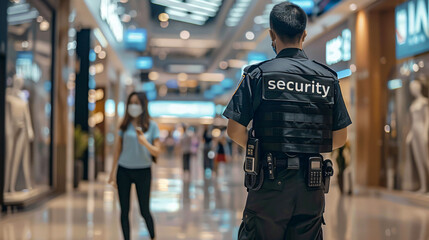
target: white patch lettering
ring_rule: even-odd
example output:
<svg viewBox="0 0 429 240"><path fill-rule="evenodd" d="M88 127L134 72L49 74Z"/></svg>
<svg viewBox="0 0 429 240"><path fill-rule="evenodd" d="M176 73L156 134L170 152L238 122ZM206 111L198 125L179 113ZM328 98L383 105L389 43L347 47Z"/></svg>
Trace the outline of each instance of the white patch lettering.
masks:
<svg viewBox="0 0 429 240"><path fill-rule="evenodd" d="M327 96L329 93L330 86L328 86L322 85L323 91L324 92L323 97L327 97Z"/></svg>
<svg viewBox="0 0 429 240"><path fill-rule="evenodd" d="M288 82L287 85L287 89L290 91L294 91L293 84L295 83L291 82Z"/></svg>
<svg viewBox="0 0 429 240"><path fill-rule="evenodd" d="M268 89L272 90L276 89L275 81L273 80L269 80L268 83L269 86Z"/></svg>
<svg viewBox="0 0 429 240"><path fill-rule="evenodd" d="M315 94L319 95L325 98L329 95L329 92L331 88L330 86L321 84L321 83L314 81L310 83L297 82L293 81L277 80L272 79L274 80L268 80L268 90L285 90L292 92L301 92Z"/></svg>
<svg viewBox="0 0 429 240"><path fill-rule="evenodd" d="M285 82L283 81L278 81L277 84L277 88L281 90L284 90L285 88Z"/></svg>

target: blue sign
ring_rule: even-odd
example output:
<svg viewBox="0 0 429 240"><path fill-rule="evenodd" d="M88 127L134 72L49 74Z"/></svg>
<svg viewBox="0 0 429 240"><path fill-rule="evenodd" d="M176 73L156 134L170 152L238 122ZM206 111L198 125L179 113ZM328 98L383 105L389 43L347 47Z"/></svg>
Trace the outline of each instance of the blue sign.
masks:
<svg viewBox="0 0 429 240"><path fill-rule="evenodd" d="M146 29L130 29L125 32L124 42L125 44L126 49L128 49L140 51L144 51L146 50L147 40L147 33Z"/></svg>
<svg viewBox="0 0 429 240"><path fill-rule="evenodd" d="M399 59L412 56L429 51L429 16L428 12L429 8L429 0L410 0L396 7L395 11L396 25L396 57Z"/></svg>
<svg viewBox="0 0 429 240"><path fill-rule="evenodd" d="M148 57L146 56L144 57L138 57L136 61L136 68L140 70L147 70L152 68L153 66L153 61L152 57Z"/></svg>

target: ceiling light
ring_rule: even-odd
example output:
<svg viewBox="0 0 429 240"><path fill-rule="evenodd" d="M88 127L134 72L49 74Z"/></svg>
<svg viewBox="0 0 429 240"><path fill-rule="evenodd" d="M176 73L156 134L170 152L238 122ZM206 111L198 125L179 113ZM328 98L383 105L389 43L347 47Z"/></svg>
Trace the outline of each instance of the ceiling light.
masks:
<svg viewBox="0 0 429 240"><path fill-rule="evenodd" d="M265 23L265 18L264 20L263 16L256 16L254 19L254 23L257 24L261 24Z"/></svg>
<svg viewBox="0 0 429 240"><path fill-rule="evenodd" d="M219 82L223 81L225 77L224 74L220 73L204 73L199 75L199 80L202 81L212 81Z"/></svg>
<svg viewBox="0 0 429 240"><path fill-rule="evenodd" d="M247 40L253 40L255 38L255 34L251 31L247 31L249 32L246 32L245 36Z"/></svg>
<svg viewBox="0 0 429 240"><path fill-rule="evenodd" d="M350 10L352 11L356 11L357 9L357 5L355 3L351 3L349 6Z"/></svg>
<svg viewBox="0 0 429 240"><path fill-rule="evenodd" d="M184 30L180 32L180 38L186 40L190 38L190 34L189 31L185 30Z"/></svg>
<svg viewBox="0 0 429 240"><path fill-rule="evenodd" d="M207 16L203 16L194 14L192 14L191 13L190 18L200 21L205 21L209 18Z"/></svg>
<svg viewBox="0 0 429 240"><path fill-rule="evenodd" d="M161 22L165 22L169 20L169 15L166 13L160 13L158 18Z"/></svg>
<svg viewBox="0 0 429 240"><path fill-rule="evenodd" d="M159 73L157 72L150 72L148 76L150 80L155 81L159 79Z"/></svg>
<svg viewBox="0 0 429 240"><path fill-rule="evenodd" d="M97 29L94 29L94 34L98 41L102 46L104 48L106 48L108 45L108 43L105 37L99 28L95 28Z"/></svg>
<svg viewBox="0 0 429 240"><path fill-rule="evenodd" d="M43 31L48 31L50 26L49 22L45 20L41 22L40 25L40 30Z"/></svg>
<svg viewBox="0 0 429 240"><path fill-rule="evenodd" d="M24 48L24 49L29 47L29 42L27 41L23 41L21 44L22 48Z"/></svg>
<svg viewBox="0 0 429 240"><path fill-rule="evenodd" d="M167 21L163 22L160 23L161 28L167 28L169 26L169 22Z"/></svg>
<svg viewBox="0 0 429 240"><path fill-rule="evenodd" d="M105 51L101 51L98 55L99 58L101 59L105 59L107 54Z"/></svg>
<svg viewBox="0 0 429 240"><path fill-rule="evenodd" d="M205 21L196 20L191 18L190 19L188 14L185 14L187 15L183 17L179 16L172 15L171 14L170 19L191 24L200 25L200 26L205 24Z"/></svg>
<svg viewBox="0 0 429 240"><path fill-rule="evenodd" d="M228 68L228 62L224 61L221 61L219 64L219 68L223 70L224 70Z"/></svg>
<svg viewBox="0 0 429 240"><path fill-rule="evenodd" d="M95 65L95 68L96 74L99 74L103 72L104 70L104 65L101 63L99 63Z"/></svg>
<svg viewBox="0 0 429 240"><path fill-rule="evenodd" d="M127 0L120 0L121 3L127 3L129 1Z"/></svg>
<svg viewBox="0 0 429 240"><path fill-rule="evenodd" d="M166 7L166 12L170 15L170 19L183 22L199 25L204 25L208 19L208 17L214 17L219 11L220 7L222 4L222 0L215 0L211 1L207 0L189 0L185 2L177 0L151 0L152 3ZM194 14L202 16L208 16L203 20L197 21L198 17L193 17L194 19L189 18ZM177 12L172 13L171 10L175 10Z"/></svg>
<svg viewBox="0 0 429 240"><path fill-rule="evenodd" d="M175 9L168 8L167 10L166 8L166 11L169 15L182 17L186 17L188 15L187 12L179 10L175 10ZM171 19L171 16L170 17Z"/></svg>
<svg viewBox="0 0 429 240"><path fill-rule="evenodd" d="M228 62L230 67L235 68L241 68L248 63L247 62L247 61L236 59L230 59Z"/></svg>
<svg viewBox="0 0 429 240"><path fill-rule="evenodd" d="M94 52L98 54L99 53L102 51L102 47L99 45L98 45L94 48Z"/></svg>

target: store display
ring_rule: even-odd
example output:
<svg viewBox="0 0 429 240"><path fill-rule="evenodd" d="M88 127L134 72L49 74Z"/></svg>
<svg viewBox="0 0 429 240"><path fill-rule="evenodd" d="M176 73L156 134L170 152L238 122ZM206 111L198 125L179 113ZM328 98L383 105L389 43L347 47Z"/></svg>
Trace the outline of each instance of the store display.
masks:
<svg viewBox="0 0 429 240"><path fill-rule="evenodd" d="M403 190L424 193L429 193L429 187L429 114L428 83L429 70L424 64L427 60L429 56L424 56L419 58L409 60L399 65L393 73L387 86L389 90L388 106L385 129L386 137L384 146L385 148L384 165L386 166L383 170L382 176L386 177L385 182L387 188L392 189Z"/></svg>
<svg viewBox="0 0 429 240"><path fill-rule="evenodd" d="M421 192L427 192L428 190L427 186L429 165L428 143L429 123L429 105L428 98L423 96L421 83L417 80L415 80L410 82L410 92L415 98L410 107L409 112L411 116L411 127L406 138L407 149L412 153L407 155L412 157L413 161L415 164L418 174L420 187L418 191Z"/></svg>
<svg viewBox="0 0 429 240"><path fill-rule="evenodd" d="M52 50L53 18L53 11L43 1L35 0L9 2L8 10L8 32L7 39L8 43L6 65L6 78L5 111L1 113L5 119L5 160L3 200L6 205L20 205L46 193L51 189L52 177L52 109L52 82L53 54ZM16 20L19 14L28 14L21 20Z"/></svg>
<svg viewBox="0 0 429 240"><path fill-rule="evenodd" d="M25 188L28 190L32 189L32 186L30 174L30 143L34 138L34 133L33 131L31 117L28 104L28 100L22 89L24 85L24 79L15 75L12 87L7 89L6 96L6 140L6 146L5 183L4 192L15 192L19 167L22 166L25 182Z"/></svg>

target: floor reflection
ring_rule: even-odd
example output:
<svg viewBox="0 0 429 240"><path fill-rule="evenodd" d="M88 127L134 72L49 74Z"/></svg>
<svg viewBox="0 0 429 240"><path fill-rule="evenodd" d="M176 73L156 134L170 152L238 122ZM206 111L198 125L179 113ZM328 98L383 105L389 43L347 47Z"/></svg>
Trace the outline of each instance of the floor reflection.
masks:
<svg viewBox="0 0 429 240"><path fill-rule="evenodd" d="M151 206L156 223L157 239L216 240L232 240L236 238L246 195L242 182L243 173L241 163L237 162L223 167L217 177L211 177L210 172L204 172L199 161L194 159L192 163L192 173L189 180L183 181L180 160L162 160L153 170L154 176L151 197ZM79 191L58 197L35 209L2 217L0 221L0 240L32 239L60 239L69 240L92 239L114 240L121 239L119 220L119 207L115 190L101 182L91 184L82 184ZM324 228L325 240L386 239L423 240L429 239L429 209L398 204L375 198L362 196L355 197L341 196L335 187L331 187L332 191L328 196L325 217L327 224ZM131 220L133 239L150 239L143 220L139 214L135 191L133 189L132 198Z"/></svg>

